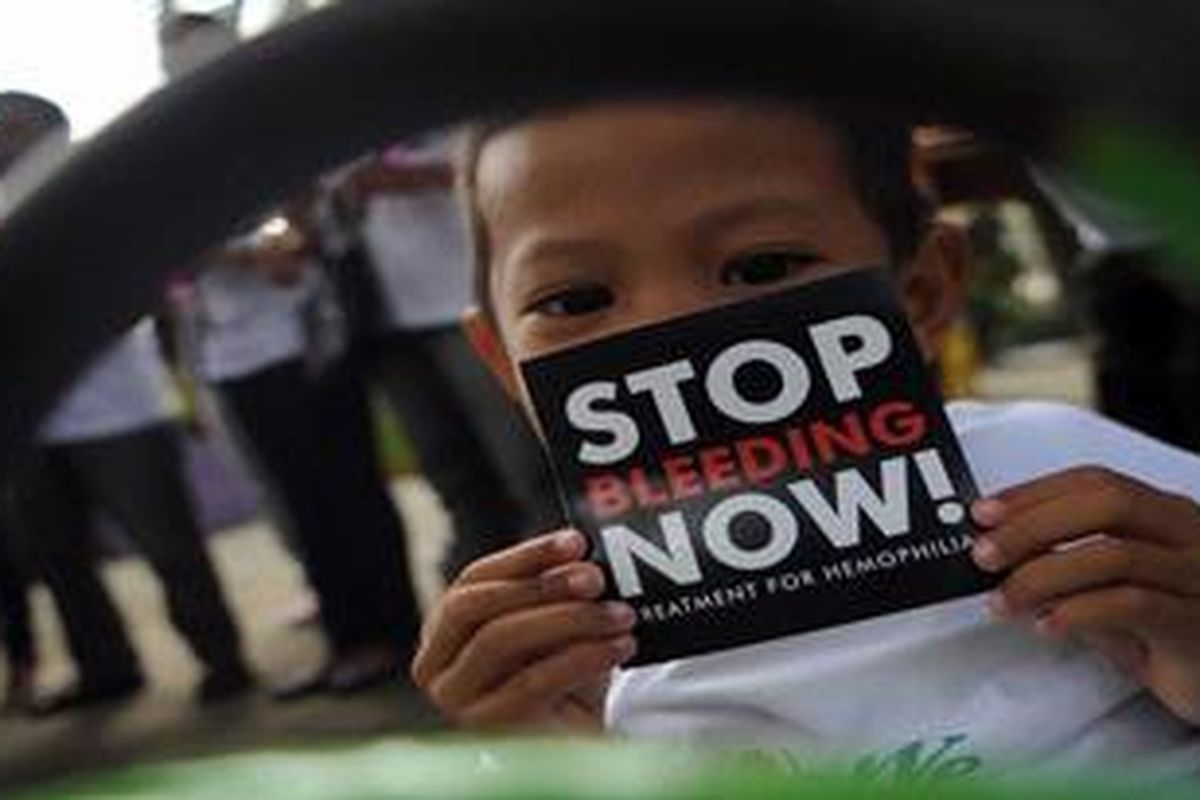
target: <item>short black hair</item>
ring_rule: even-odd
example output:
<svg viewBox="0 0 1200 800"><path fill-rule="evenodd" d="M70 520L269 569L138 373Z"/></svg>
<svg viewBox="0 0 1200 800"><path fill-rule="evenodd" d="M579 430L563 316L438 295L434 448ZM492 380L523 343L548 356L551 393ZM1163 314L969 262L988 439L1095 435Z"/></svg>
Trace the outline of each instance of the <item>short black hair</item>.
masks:
<svg viewBox="0 0 1200 800"><path fill-rule="evenodd" d="M852 184L868 215L884 232L891 258L896 265L906 264L917 254L933 213L933 206L917 187L914 158L913 125L874 110L792 101L797 108L811 113L832 129L842 149ZM487 261L490 257L488 242L477 203L475 179L479 156L487 141L502 131L536 118L536 114L511 114L477 122L465 131L459 159L459 178L466 208L468 228L472 237L475 262L475 289L477 302L482 309L489 311Z"/></svg>
<svg viewBox="0 0 1200 800"><path fill-rule="evenodd" d="M916 181L914 157L913 129L910 125L889 120L876 113L848 111L822 113L818 110L818 116L832 126L843 148L852 183L870 217L884 231L892 258L900 264L916 256L933 213L932 203L919 191Z"/></svg>

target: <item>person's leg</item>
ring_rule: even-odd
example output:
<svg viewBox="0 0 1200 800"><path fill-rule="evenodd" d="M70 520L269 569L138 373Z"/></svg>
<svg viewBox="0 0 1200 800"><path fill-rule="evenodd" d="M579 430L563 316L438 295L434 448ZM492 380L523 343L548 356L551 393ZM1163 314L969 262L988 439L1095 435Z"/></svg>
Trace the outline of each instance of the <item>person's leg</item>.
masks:
<svg viewBox="0 0 1200 800"><path fill-rule="evenodd" d="M12 552L29 577L46 583L61 617L70 651L77 665L78 687L102 695L106 689L131 688L142 685L141 671L122 620L101 579L92 548L90 508L72 470L68 454L70 445L38 448L17 472L13 485Z"/></svg>
<svg viewBox="0 0 1200 800"><path fill-rule="evenodd" d="M456 573L467 554L513 542L521 535L525 526L523 516L487 445L479 434L452 381L447 376L431 344L437 340L437 333L393 334L379 346L373 369L413 446L422 471L448 510L454 529L454 539L442 570L448 579Z"/></svg>
<svg viewBox="0 0 1200 800"><path fill-rule="evenodd" d="M310 378L297 360L219 386L222 396L245 430L265 468L270 471L288 505L293 518L309 578L320 599L322 621L335 654L344 654L366 644L406 642L415 636L418 619L403 549L401 522L385 488L376 457L365 395L360 381L349 364L335 365L319 379Z"/></svg>
<svg viewBox="0 0 1200 800"><path fill-rule="evenodd" d="M348 574L355 575L354 588L357 598L355 613L348 623L346 634L356 643L375 644L387 640L405 652L414 646L420 629L420 615L405 544L405 528L389 490L387 479L381 469L373 417L359 367L348 359L326 370L316 382L317 413L322 421L322 464L338 466L327 471L327 482L338 503L335 511L343 531L354 531L354 539L347 538L338 544L338 556Z"/></svg>
<svg viewBox="0 0 1200 800"><path fill-rule="evenodd" d="M331 566L326 555L325 500L327 489L321 478L321 455L317 445L317 432L311 429L310 422L315 419L311 387L299 361L289 361L216 386L222 405L244 435L244 443L276 488L291 523L297 551L310 586L319 598L322 626L334 651L343 646L345 619L352 615L353 602L347 598L346 581L336 564Z"/></svg>
<svg viewBox="0 0 1200 800"><path fill-rule="evenodd" d="M11 534L6 524L0 527L0 635L7 660L7 679L4 707L20 710L30 710L33 705L33 681L37 655L33 636L31 608L29 602L30 583L24 569L20 567L11 551Z"/></svg>
<svg viewBox="0 0 1200 800"><path fill-rule="evenodd" d="M30 584L24 570L17 564L10 551L10 533L7 528L0 528L0 628L3 632L3 642L6 655L10 663L31 666L36 662L36 653L32 631L31 610L28 596Z"/></svg>
<svg viewBox="0 0 1200 800"><path fill-rule="evenodd" d="M305 572L303 587L297 589L295 600L290 600L282 612L276 612L280 621L292 627L319 623L318 599L306 566L290 505L284 496L275 476L262 462L258 450L236 412L230 408L218 385L205 385L200 393L207 407L207 415L226 457L236 460L257 488L258 510L278 535L283 546Z"/></svg>
<svg viewBox="0 0 1200 800"><path fill-rule="evenodd" d="M205 385L200 391L207 408L207 417L213 421L214 430L210 435L216 435L224 456L237 460L239 465L257 485L259 496L260 512L264 513L268 522L279 533L286 548L299 558L299 543L289 509L273 476L261 462L259 455L237 414L227 407L227 403L218 387Z"/></svg>
<svg viewBox="0 0 1200 800"><path fill-rule="evenodd" d="M72 464L94 498L124 527L161 581L170 619L208 670L200 699L211 699L243 689L249 682L241 651L239 635L199 529L185 477L178 433L172 425L165 424L72 446Z"/></svg>

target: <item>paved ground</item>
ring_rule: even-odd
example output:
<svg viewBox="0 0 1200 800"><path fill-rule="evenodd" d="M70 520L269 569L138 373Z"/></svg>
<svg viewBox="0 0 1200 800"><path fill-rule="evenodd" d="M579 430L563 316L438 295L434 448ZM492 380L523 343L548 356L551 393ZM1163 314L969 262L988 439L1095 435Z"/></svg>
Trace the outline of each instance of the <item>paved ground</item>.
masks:
<svg viewBox="0 0 1200 800"><path fill-rule="evenodd" d="M316 699L282 706L260 697L200 713L188 698L196 674L185 647L165 623L153 581L138 560L126 560L107 566L107 577L128 618L154 687L135 702L115 710L44 721L0 718L0 789L11 783L139 760L285 744L307 743L435 728L436 717L410 689L394 688L352 699ZM318 662L321 644L315 630L290 628L281 621L302 593L302 583L293 562L265 525L253 524L229 531L213 540L215 559L247 638L250 655L260 673L269 679ZM1087 405L1090 397L1087 361L1076 347L1045 346L1016 353L980 376L979 392L986 397L1051 397ZM397 485L397 496L413 529L421 533L412 542L422 596L428 599L437 592L434 565L446 537L446 519L438 503L422 483L409 481ZM69 678L69 668L46 596L38 593L36 615L47 649L43 683L53 685Z"/></svg>

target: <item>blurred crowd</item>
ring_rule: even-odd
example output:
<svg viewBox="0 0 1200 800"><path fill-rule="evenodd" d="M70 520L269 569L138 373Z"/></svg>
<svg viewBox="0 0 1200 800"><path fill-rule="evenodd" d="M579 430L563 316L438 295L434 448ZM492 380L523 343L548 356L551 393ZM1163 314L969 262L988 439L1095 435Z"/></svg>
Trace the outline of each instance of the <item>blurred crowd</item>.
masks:
<svg viewBox="0 0 1200 800"><path fill-rule="evenodd" d="M143 689L146 678L120 612L99 574L96 515L114 520L161 584L166 615L203 667L195 698L204 704L264 688L280 700L366 689L392 680L409 662L421 622L405 542L421 525L403 516L392 498L376 425L380 405L400 422L417 467L447 509L454 533L442 566L446 577L484 553L559 525L561 514L545 459L527 422L474 356L458 322L471 300L470 249L454 199L450 136L436 133L370 153L317 178L288 201L176 269L159 313L140 322L88 366L40 424L33 453L0 496L0 629L7 658L7 706L22 713L45 715L130 698ZM968 226L980 265L969 323L942 356L947 394L968 393L973 366L1052 319L1063 327L1048 334L1077 336L1090 319L1097 369L1098 403L1112 416L1179 445L1200 448L1191 401L1200 392L1191 304L1157 277L1155 248L1132 226L1090 224L1107 213L1063 181L950 131L928 129L919 143L929 194ZM327 645L327 658L292 675L256 676L208 551L184 461L184 440L199 433L235 451L261 488L266 515L304 574ZM68 118L48 99L11 92L0 96L0 181L17 184L32 155L66 148ZM237 44L233 28L214 17L186 13L169 18L160 30L164 71L179 79ZM61 621L77 677L68 685L40 693L30 590L45 585ZM1013 198L1033 221L1050 275L1037 284L1011 234ZM1052 296L1010 291L1022 279L1029 287L1058 286ZM1137 354L1162 353L1155 364Z"/></svg>
<svg viewBox="0 0 1200 800"><path fill-rule="evenodd" d="M349 693L386 683L405 670L419 631L420 616L405 545L406 536L420 533L396 508L379 448L376 398L402 422L405 439L454 526L443 568L447 576L483 553L555 525L559 513L546 463L525 420L474 356L457 323L471 299L466 236L453 199L449 137L435 134L370 153L322 177L283 205L176 270L160 313L139 323L86 368L38 427L35 451L4 490L0 529L0 616L8 662L6 703L14 710L41 716L132 697L144 687L145 677L122 617L99 574L95 520L100 513L116 523L159 579L167 615L202 667L195 699L205 704L245 694L263 684L280 701L321 693ZM328 658L288 676L255 676L205 543L184 461L183 437L198 432L229 442L262 487L269 518L302 568L327 645ZM12 92L2 97L0 132L6 167L39 148L65 146L68 121L47 99ZM215 17L185 13L168 19L161 32L165 69L172 79L183 76L237 43L232 29ZM28 595L36 582L49 589L78 675L72 684L38 693L38 649Z"/></svg>

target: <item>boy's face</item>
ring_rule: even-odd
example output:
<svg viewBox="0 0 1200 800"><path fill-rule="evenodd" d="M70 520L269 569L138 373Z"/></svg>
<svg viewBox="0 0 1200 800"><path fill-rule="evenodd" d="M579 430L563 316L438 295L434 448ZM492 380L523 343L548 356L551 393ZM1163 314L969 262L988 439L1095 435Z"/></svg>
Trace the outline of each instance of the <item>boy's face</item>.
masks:
<svg viewBox="0 0 1200 800"><path fill-rule="evenodd" d="M884 231L870 218L852 182L836 135L816 117L791 109L764 105L631 103L600 106L515 127L490 138L480 154L476 176L478 206L490 248L489 283L493 320L480 316L470 322L476 341L498 374L516 391L514 362L655 322L771 292L850 269L889 264L889 246ZM924 248L913 264L898 267L902 293L919 340L929 353L958 303L958 276L951 249L936 242Z"/></svg>

